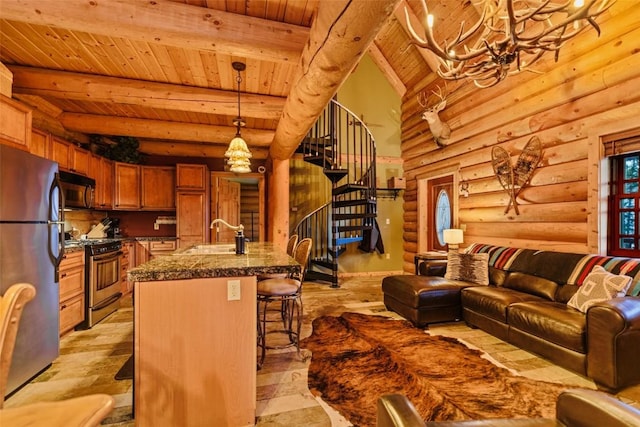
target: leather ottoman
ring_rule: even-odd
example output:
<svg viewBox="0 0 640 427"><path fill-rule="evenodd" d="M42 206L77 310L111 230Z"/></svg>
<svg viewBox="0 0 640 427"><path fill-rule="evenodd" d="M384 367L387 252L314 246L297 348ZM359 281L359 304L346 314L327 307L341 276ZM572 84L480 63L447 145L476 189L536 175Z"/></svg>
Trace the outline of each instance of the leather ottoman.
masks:
<svg viewBox="0 0 640 427"><path fill-rule="evenodd" d="M382 288L385 306L390 310L396 312L411 322L417 327L422 328L430 323L454 321L461 319L461 299L460 294L462 289L473 285L467 282L448 280L440 277L409 275L397 275L385 277L382 282Z"/></svg>

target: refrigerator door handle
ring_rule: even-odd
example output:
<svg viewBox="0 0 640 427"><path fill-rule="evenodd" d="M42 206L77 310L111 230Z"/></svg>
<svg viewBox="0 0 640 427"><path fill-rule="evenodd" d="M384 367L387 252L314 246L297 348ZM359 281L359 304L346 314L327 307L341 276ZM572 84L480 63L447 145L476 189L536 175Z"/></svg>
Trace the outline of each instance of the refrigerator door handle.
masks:
<svg viewBox="0 0 640 427"><path fill-rule="evenodd" d="M49 230L49 247L50 255L55 264L56 274L56 282L58 282L58 267L64 256L64 210L65 204L64 193L62 189L59 175L56 171L49 193L49 199L50 203L48 224ZM57 255L52 253L51 236L52 227L58 226L58 246L59 250ZM56 189L58 190L59 198L59 206L53 206L53 201L55 200L54 195ZM58 211L59 220L57 222L53 217L54 209Z"/></svg>

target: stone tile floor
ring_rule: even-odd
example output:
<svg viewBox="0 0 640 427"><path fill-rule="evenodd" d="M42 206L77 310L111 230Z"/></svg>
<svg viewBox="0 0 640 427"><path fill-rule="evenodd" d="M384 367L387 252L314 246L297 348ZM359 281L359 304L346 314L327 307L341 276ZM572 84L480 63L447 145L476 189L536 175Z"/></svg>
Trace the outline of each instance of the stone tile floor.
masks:
<svg viewBox="0 0 640 427"><path fill-rule="evenodd" d="M112 394L116 400L116 408L102 424L112 426L135 426L132 416L132 380L114 380L115 375L131 354L133 337L132 324L133 313L130 296L124 298L121 309L89 330L71 332L62 338L60 355L49 368L6 400L5 407L14 407L33 402L59 400L98 392ZM268 351L264 367L257 373L257 426L346 426L351 425L323 402L312 395L307 386L307 374L308 360L300 359L294 349ZM521 374L535 379L558 382L581 387L594 388L593 382L502 341L480 330L467 327L463 322L431 325L428 332L459 338L469 345L483 350L496 362ZM380 286L382 276L343 278L340 289L332 289L327 284L306 282L303 295L305 316L302 337L311 334L311 320L322 315L338 315L345 311L400 317L384 308ZM623 391L617 396L635 405L640 401L640 385ZM303 351L303 357L310 355Z"/></svg>

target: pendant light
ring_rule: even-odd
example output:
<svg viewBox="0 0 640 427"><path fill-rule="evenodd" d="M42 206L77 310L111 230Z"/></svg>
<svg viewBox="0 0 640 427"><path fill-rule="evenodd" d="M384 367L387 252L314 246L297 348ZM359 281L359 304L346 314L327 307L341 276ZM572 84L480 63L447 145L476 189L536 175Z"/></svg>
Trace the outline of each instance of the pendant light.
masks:
<svg viewBox="0 0 640 427"><path fill-rule="evenodd" d="M240 72L245 70L246 67L244 63L240 62L232 62L233 69L237 71L237 75L236 79L238 87L237 91L238 99L238 115L233 122L237 129L236 135L231 141L224 157L228 158L227 163L230 167L230 172L243 173L247 173L251 172L249 159L253 157L241 135L241 127L245 125L240 113L240 84L242 80Z"/></svg>

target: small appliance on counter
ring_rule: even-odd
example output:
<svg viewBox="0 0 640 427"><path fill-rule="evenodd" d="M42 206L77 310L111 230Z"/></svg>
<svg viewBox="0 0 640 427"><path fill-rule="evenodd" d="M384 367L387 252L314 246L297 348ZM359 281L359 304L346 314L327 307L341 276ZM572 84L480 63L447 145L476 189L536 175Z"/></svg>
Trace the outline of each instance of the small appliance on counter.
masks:
<svg viewBox="0 0 640 427"><path fill-rule="evenodd" d="M108 238L118 238L122 237L120 230L120 219L116 218L109 218L110 222L110 225L106 232Z"/></svg>

